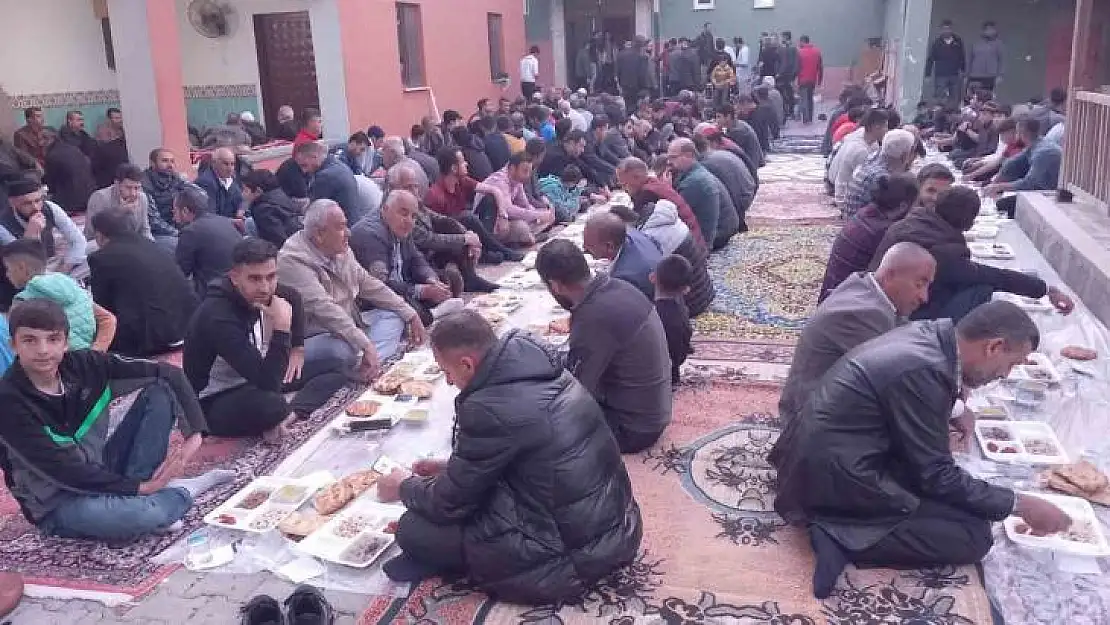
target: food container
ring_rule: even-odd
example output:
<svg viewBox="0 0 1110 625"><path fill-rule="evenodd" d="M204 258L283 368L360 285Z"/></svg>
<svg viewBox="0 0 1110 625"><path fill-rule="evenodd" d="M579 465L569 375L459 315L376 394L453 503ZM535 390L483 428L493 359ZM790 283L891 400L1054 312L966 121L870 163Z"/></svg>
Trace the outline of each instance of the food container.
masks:
<svg viewBox="0 0 1110 625"><path fill-rule="evenodd" d="M1010 293L997 293L995 297L1000 300L1011 302L1027 312L1034 313L1050 313L1056 310L1047 297L1035 298L1025 297Z"/></svg>
<svg viewBox="0 0 1110 625"><path fill-rule="evenodd" d="M393 544L396 525L405 510L402 506L384 504L361 497L295 546L297 550L322 559L355 568L367 568Z"/></svg>
<svg viewBox="0 0 1110 625"><path fill-rule="evenodd" d="M993 461L999 462L1044 465L1067 464L1069 460L1067 454L1051 426L1045 423L1030 421L1008 421L1004 422L976 421L975 432L984 456Z"/></svg>
<svg viewBox="0 0 1110 625"><path fill-rule="evenodd" d="M1019 382L1026 381L1033 381L1053 385L1059 384L1063 378L1052 362L1045 354L1035 352L1030 354L1025 363L1014 366L1007 380Z"/></svg>
<svg viewBox="0 0 1110 625"><path fill-rule="evenodd" d="M972 256L985 259L1008 260L1015 258L1014 252L1011 246L1005 243L977 242L967 244Z"/></svg>
<svg viewBox="0 0 1110 625"><path fill-rule="evenodd" d="M218 527L253 533L264 533L272 530L313 495L318 489L318 483L308 483L297 479L268 476L262 476L253 481L207 515L203 519L206 524Z"/></svg>
<svg viewBox="0 0 1110 625"><path fill-rule="evenodd" d="M1099 521L1090 503L1082 498L1061 495L1023 492L1019 494L1040 498L1053 503L1072 518L1072 526L1066 532L1045 536L1033 536L1027 532L1027 526L1023 520L1015 516L1008 517L1003 523L1007 536L1015 543L1025 547L1036 549L1045 549L1077 556L1102 557L1110 556L1110 546L1107 542Z"/></svg>

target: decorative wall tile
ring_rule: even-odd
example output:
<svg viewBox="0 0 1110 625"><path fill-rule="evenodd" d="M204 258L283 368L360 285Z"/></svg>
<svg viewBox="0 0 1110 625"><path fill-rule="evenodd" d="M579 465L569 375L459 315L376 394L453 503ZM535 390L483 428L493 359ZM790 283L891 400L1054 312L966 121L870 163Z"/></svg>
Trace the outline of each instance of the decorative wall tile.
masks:
<svg viewBox="0 0 1110 625"><path fill-rule="evenodd" d="M44 108L63 107L69 107L74 108L88 105L114 103L119 102L120 97L117 89L106 90L16 95L12 95L12 106L16 109L22 109L36 106Z"/></svg>
<svg viewBox="0 0 1110 625"><path fill-rule="evenodd" d="M257 97L257 86L254 84L233 84L229 85L195 85L185 86L184 89L186 99L203 98L230 98Z"/></svg>

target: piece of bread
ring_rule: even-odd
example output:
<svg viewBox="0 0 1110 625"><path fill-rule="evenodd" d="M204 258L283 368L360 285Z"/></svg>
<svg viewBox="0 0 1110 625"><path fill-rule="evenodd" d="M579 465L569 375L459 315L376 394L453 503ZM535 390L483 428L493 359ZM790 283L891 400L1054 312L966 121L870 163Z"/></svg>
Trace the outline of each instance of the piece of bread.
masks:
<svg viewBox="0 0 1110 625"><path fill-rule="evenodd" d="M400 385L400 393L411 395L417 398L422 399L430 398L433 394L434 388L433 384L429 382L421 380L407 380Z"/></svg>
<svg viewBox="0 0 1110 625"><path fill-rule="evenodd" d="M1095 465L1087 461L1080 462L1054 469L1053 474L1067 481L1084 493L1092 494L1107 487L1110 481Z"/></svg>
<svg viewBox="0 0 1110 625"><path fill-rule="evenodd" d="M313 504L317 512L322 515L328 515L333 514L344 507L355 498L355 493L350 483L340 480L324 488L314 499Z"/></svg>
<svg viewBox="0 0 1110 625"><path fill-rule="evenodd" d="M311 511L298 511L293 513L278 525L278 530L282 533L291 536L305 537L314 532L328 522L331 517L318 514L317 512Z"/></svg>
<svg viewBox="0 0 1110 625"><path fill-rule="evenodd" d="M371 488L381 476L379 473L373 470L365 470L346 475L341 481L346 483L351 489L356 497L360 495Z"/></svg>
<svg viewBox="0 0 1110 625"><path fill-rule="evenodd" d="M550 334L563 335L570 333L570 317L561 317L550 322L548 329Z"/></svg>
<svg viewBox="0 0 1110 625"><path fill-rule="evenodd" d="M358 400L350 404L346 409L347 414L352 417L358 417L365 418L374 416L377 413L381 406L379 402L371 400Z"/></svg>
<svg viewBox="0 0 1110 625"><path fill-rule="evenodd" d="M1085 347L1073 345L1069 345L1060 350L1061 356L1069 359L1081 361L1087 361L1096 359L1098 355L1097 351L1093 349Z"/></svg>

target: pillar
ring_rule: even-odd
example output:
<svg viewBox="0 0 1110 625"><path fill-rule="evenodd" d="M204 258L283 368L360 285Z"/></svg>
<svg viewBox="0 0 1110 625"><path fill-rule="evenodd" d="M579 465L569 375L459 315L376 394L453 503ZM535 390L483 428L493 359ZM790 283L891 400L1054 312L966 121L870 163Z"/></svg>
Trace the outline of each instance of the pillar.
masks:
<svg viewBox="0 0 1110 625"><path fill-rule="evenodd" d="M541 86L569 85L567 62L566 31L566 24L564 0L552 0L551 10L552 52L554 67L554 75L549 81L541 74Z"/></svg>
<svg viewBox="0 0 1110 625"><path fill-rule="evenodd" d="M173 150L178 157L178 163L187 163L189 146L181 61L179 26L176 3L163 0L107 0L116 62L117 81L129 153L132 163L146 165L151 150L162 147Z"/></svg>
<svg viewBox="0 0 1110 625"><path fill-rule="evenodd" d="M309 5L309 11L317 77L317 84L325 139L345 141L350 134L351 127L347 93L347 64L344 56L344 42L341 30L341 13L338 0L316 0ZM365 58L351 58L346 61L377 65L373 60Z"/></svg>
<svg viewBox="0 0 1110 625"><path fill-rule="evenodd" d="M1090 61L1089 52L1094 0L1077 0L1072 42L1072 51L1068 85L1069 92L1094 86L1083 84L1085 81L1089 80L1092 74L1088 66Z"/></svg>

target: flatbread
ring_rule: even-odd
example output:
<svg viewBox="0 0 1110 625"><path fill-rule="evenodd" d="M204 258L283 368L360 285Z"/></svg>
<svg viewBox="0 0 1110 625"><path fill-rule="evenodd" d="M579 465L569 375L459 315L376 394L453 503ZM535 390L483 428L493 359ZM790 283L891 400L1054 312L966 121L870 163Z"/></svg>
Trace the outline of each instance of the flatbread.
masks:
<svg viewBox="0 0 1110 625"><path fill-rule="evenodd" d="M1098 352L1090 348L1079 346L1071 345L1063 348L1060 351L1061 356L1069 359L1081 361L1089 361L1098 358Z"/></svg>
<svg viewBox="0 0 1110 625"><path fill-rule="evenodd" d="M351 403L346 409L348 416L365 418L374 416L382 406L379 402L371 400L359 400Z"/></svg>
<svg viewBox="0 0 1110 625"><path fill-rule="evenodd" d="M401 384L400 389L401 393L411 395L420 399L426 399L431 397L435 387L429 382L421 380L407 380Z"/></svg>
<svg viewBox="0 0 1110 625"><path fill-rule="evenodd" d="M1078 463L1054 469L1052 473L1070 483L1084 493L1091 494L1104 489L1110 484L1110 480L1094 465L1086 460Z"/></svg>
<svg viewBox="0 0 1110 625"><path fill-rule="evenodd" d="M331 515L344 507L356 497L355 493L351 485L343 480L339 480L325 488L315 497L313 503L317 512L322 515Z"/></svg>
<svg viewBox="0 0 1110 625"><path fill-rule="evenodd" d="M314 532L328 522L331 517L318 514L317 512L311 511L298 511L294 512L278 525L278 530L286 535L304 537Z"/></svg>
<svg viewBox="0 0 1110 625"><path fill-rule="evenodd" d="M355 498L371 488L382 475L375 470L363 470L348 475L340 480L348 485L353 491Z"/></svg>
<svg viewBox="0 0 1110 625"><path fill-rule="evenodd" d="M401 386L405 381L405 377L392 372L388 372L380 377L373 385L373 388L376 392L388 395L394 395L400 392Z"/></svg>
<svg viewBox="0 0 1110 625"><path fill-rule="evenodd" d="M554 320L549 324L548 329L549 333L562 335L570 333L570 317L563 317Z"/></svg>

